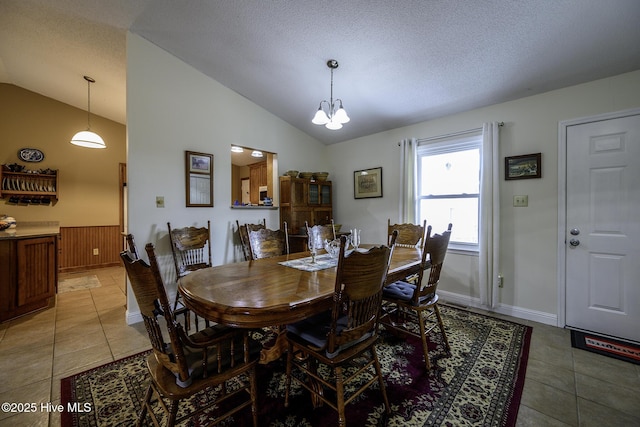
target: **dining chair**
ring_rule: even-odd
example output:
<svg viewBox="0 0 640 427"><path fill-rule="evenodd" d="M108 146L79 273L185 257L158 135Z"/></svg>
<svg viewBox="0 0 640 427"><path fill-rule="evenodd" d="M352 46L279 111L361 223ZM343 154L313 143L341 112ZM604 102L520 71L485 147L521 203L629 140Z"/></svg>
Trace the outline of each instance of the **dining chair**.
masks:
<svg viewBox="0 0 640 427"><path fill-rule="evenodd" d="M426 231L426 220L424 220L422 225L409 223L393 224L390 223L390 219L388 219L388 241L391 239L393 230L398 230L398 236L396 240L396 245L403 247L424 247L425 229Z"/></svg>
<svg viewBox="0 0 640 427"><path fill-rule="evenodd" d="M333 218L329 224L323 225L315 225L310 227L307 221L305 221L305 229L307 233L307 238L320 243L323 248L325 240L332 241L336 239L336 235L334 223Z"/></svg>
<svg viewBox="0 0 640 427"><path fill-rule="evenodd" d="M292 378L312 394L314 404L318 405L324 402L338 412L338 425L346 426L345 405L351 402L377 381L381 392L387 414L391 412L379 361L375 348L378 335L382 292L393 248L382 245L363 251L354 251L345 257L346 236L341 236L332 307L330 310L286 326L286 335L288 346L285 389L285 407L289 406L289 398ZM307 381L293 374L294 367L306 376ZM323 374L324 370L319 368L319 364L326 366L330 372Z"/></svg>
<svg viewBox="0 0 640 427"><path fill-rule="evenodd" d="M432 227L428 226L425 238L425 247L422 254L421 265L417 280L414 284L407 281L397 281L386 286L383 291L383 309L382 322L385 328L400 335L408 335L421 338L426 369L430 370L427 335L437 326L439 328L446 351L451 352L438 304L438 296L436 292L443 264L450 239L452 224L449 224L447 230L441 234L431 235ZM427 326L427 320L435 314L436 319ZM429 270L428 276L425 281L425 270ZM415 328L416 324L419 330L418 334Z"/></svg>
<svg viewBox="0 0 640 427"><path fill-rule="evenodd" d="M262 223L256 223L254 224L248 223L240 225L239 221L237 219L236 221L238 229L238 232L245 261L251 260L252 259L250 243L249 242L248 230L256 231L257 230L266 228L266 220L264 217Z"/></svg>
<svg viewBox="0 0 640 427"><path fill-rule="evenodd" d="M133 234L130 233L126 235L126 239L129 252L134 259L138 259L139 255L138 251Z"/></svg>
<svg viewBox="0 0 640 427"><path fill-rule="evenodd" d="M151 418L154 425L158 426L160 417L154 410L158 407L165 412L166 426L173 426L204 411L208 411L207 416L215 417L215 421L223 420L247 407L252 408L253 426L257 426L257 404L256 365L259 358L260 345L249 338L247 330L219 325L207 328L188 336L182 326L175 320L158 265L153 244L148 243L145 248L150 263L136 257L125 251L120 254L146 327L152 350L146 361L150 379L136 426L149 425L147 416ZM203 390L208 390L211 400L205 405L198 404L194 412L178 415L179 403ZM227 401L234 406L225 405L225 412L219 414L220 404ZM161 326L160 317L164 319Z"/></svg>
<svg viewBox="0 0 640 427"><path fill-rule="evenodd" d="M287 254L289 254L289 246L288 227L285 221L281 230L273 230L265 228L255 230L251 230L247 226L247 232L249 239L252 260L254 260Z"/></svg>
<svg viewBox="0 0 640 427"><path fill-rule="evenodd" d="M207 221L207 227L194 227L172 228L170 222L167 223L171 247L176 274L177 282L183 277L192 272L204 268L211 267L212 263L211 258L211 240L210 221ZM185 305L179 292L177 291L173 306L173 311L176 316L184 315L186 331L190 330L191 320L191 313ZM199 324L198 317L194 312L196 330L199 330ZM205 319L206 326L209 326L209 321Z"/></svg>

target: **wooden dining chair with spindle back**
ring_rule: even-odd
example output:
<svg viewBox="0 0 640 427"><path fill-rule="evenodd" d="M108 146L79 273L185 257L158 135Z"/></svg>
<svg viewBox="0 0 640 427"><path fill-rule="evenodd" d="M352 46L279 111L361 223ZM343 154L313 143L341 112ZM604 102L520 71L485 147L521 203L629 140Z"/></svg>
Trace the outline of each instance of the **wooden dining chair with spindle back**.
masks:
<svg viewBox="0 0 640 427"><path fill-rule="evenodd" d="M251 256L253 260L288 254L290 250L289 245L288 227L286 221L283 224L283 229L275 230L264 228L256 230L251 230L247 227L251 252Z"/></svg>
<svg viewBox="0 0 640 427"><path fill-rule="evenodd" d="M204 329L189 336L176 320L168 299L157 261L153 244L149 243L145 248L150 263L132 256L131 252L125 251L120 254L143 319L153 351L147 358L147 367L151 378L136 425L151 425L148 416L156 427L164 417L167 426L171 427L205 411L210 421L219 422L247 407L251 408L253 425L257 427L257 403L256 366L259 359L260 344L250 339L246 329L233 328L218 324ZM184 413L178 411L180 402L204 390L211 390L209 402L196 404L194 412ZM224 405L224 412L220 411L220 404L225 401L234 406ZM156 409L163 409L165 417L158 416Z"/></svg>
<svg viewBox="0 0 640 427"><path fill-rule="evenodd" d="M178 283L181 278L194 271L212 266L211 255L211 236L210 221L207 221L207 227L194 227L172 228L169 221L167 224L177 280ZM183 302L180 293L177 291L173 306L175 316L184 315L185 321L185 328L189 331L191 320L191 313ZM196 331L199 327L198 317L194 312ZM209 321L205 319L206 326L209 326Z"/></svg>
<svg viewBox="0 0 640 427"><path fill-rule="evenodd" d="M253 224L249 223L243 224L241 225L238 220L236 220L238 231L238 233L245 261L251 260L253 258L251 252L251 247L249 241L248 230L255 231L266 228L266 218L263 218L262 223L257 223Z"/></svg>
<svg viewBox="0 0 640 427"><path fill-rule="evenodd" d="M288 349L285 390L285 406L288 406L292 378L310 392L316 404L324 402L338 412L338 426L346 426L345 406L371 386L378 382L387 414L391 412L381 368L375 347L378 336L382 292L394 246L377 246L365 251L354 251L345 256L346 236L341 236L332 308L327 311L287 326ZM370 375L363 385L354 380L362 376L363 371ZM319 367L320 362L332 372L325 376ZM305 375L306 381L293 374L294 367Z"/></svg>
<svg viewBox="0 0 640 427"><path fill-rule="evenodd" d="M422 225L409 223L393 224L390 223L390 219L388 219L388 240L390 241L394 230L398 230L398 236L396 240L396 245L402 247L424 247L424 243L426 227L426 220L424 220Z"/></svg>
<svg viewBox="0 0 640 427"><path fill-rule="evenodd" d="M409 335L421 339L426 369L430 370L427 336L434 328L438 327L442 336L442 341L446 351L451 352L438 304L437 288L451 234L452 224L449 224L447 230L441 234L431 235L431 225L427 229L420 269L417 280L413 283L405 280L397 281L386 286L383 291L383 311L382 322L385 328L400 335ZM427 326L427 321L432 315L436 319ZM414 332L416 324L420 333Z"/></svg>

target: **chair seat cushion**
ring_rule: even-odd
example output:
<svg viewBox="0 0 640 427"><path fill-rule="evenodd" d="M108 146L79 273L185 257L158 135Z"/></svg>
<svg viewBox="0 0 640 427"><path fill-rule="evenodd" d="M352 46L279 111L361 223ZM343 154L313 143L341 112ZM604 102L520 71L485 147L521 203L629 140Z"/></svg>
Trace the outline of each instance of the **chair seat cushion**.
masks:
<svg viewBox="0 0 640 427"><path fill-rule="evenodd" d="M416 289L416 285L403 281L397 281L388 285L383 288L383 298L391 299L408 303L412 302L413 295ZM435 298L435 293L431 293L419 298L419 304L423 304Z"/></svg>
<svg viewBox="0 0 640 427"><path fill-rule="evenodd" d="M416 286L410 283L403 281L397 281L393 283L388 285L383 288L383 297L386 297L407 302L409 302L412 298L416 288Z"/></svg>
<svg viewBox="0 0 640 427"><path fill-rule="evenodd" d="M319 348L324 348L327 344L327 336L330 330L331 318L331 311L327 311L292 324L286 326L287 332L298 336L308 342L312 345ZM342 345L332 353L326 352L326 357L333 358L343 350L350 347L371 337L372 333L365 334L359 339ZM347 326L347 315L339 318L337 322L336 333L338 336Z"/></svg>

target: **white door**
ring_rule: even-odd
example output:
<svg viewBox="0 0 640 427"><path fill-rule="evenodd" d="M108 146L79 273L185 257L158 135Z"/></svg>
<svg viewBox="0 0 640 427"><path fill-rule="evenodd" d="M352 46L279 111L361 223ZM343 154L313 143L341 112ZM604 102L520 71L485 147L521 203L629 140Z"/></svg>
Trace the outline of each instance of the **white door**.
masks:
<svg viewBox="0 0 640 427"><path fill-rule="evenodd" d="M566 233L565 238L566 327L581 329L619 338L640 342L640 114L624 117L568 126L566 136Z"/></svg>
<svg viewBox="0 0 640 427"><path fill-rule="evenodd" d="M241 201L243 205L250 203L250 180L251 179L245 178L241 180Z"/></svg>

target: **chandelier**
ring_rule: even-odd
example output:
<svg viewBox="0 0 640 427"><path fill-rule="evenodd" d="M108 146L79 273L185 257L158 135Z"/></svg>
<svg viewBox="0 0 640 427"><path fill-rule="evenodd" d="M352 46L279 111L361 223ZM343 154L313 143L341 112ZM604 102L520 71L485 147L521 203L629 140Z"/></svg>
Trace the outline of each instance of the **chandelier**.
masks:
<svg viewBox="0 0 640 427"><path fill-rule="evenodd" d="M330 101L325 100L321 101L317 112L311 122L317 125L325 125L325 127L331 130L337 130L342 128L344 123L351 121L343 107L341 99L336 99L334 104L333 93L333 73L334 69L338 68L338 61L333 59L326 62L331 71ZM323 109L323 104L327 104L328 112Z"/></svg>
<svg viewBox="0 0 640 427"><path fill-rule="evenodd" d="M95 133L90 131L90 83L96 83L94 79L88 76L84 76L84 78L87 82L88 90L88 107L87 112L88 116L88 123L87 130L76 133L70 141L72 144L84 147L91 148L106 148L105 142L99 135Z"/></svg>

